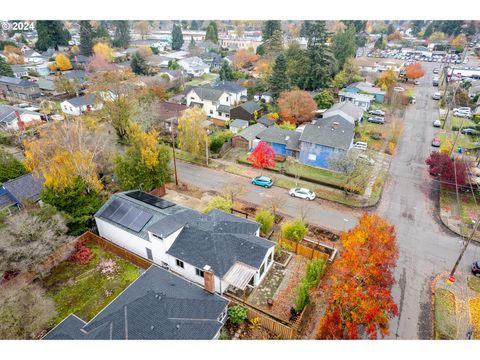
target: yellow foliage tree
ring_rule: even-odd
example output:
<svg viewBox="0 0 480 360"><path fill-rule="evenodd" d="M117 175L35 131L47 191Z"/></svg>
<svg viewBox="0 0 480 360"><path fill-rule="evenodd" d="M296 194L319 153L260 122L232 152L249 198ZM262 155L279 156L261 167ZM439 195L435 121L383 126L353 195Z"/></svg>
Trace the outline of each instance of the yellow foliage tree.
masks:
<svg viewBox="0 0 480 360"><path fill-rule="evenodd" d="M45 186L58 191L61 191L73 185L78 178L83 179L89 190L93 190L98 191L102 189L102 185L98 178L97 169L96 158L100 156L104 149L104 143L101 137L97 136L91 131L87 130L82 121L63 121L65 122L53 124L46 129L39 130L39 136L37 139L24 141L25 151L25 164L28 169L38 176L43 176L45 180Z"/></svg>
<svg viewBox="0 0 480 360"><path fill-rule="evenodd" d="M206 143L208 139L208 135L203 125L204 121L207 120L207 116L202 109L198 107L194 107L185 111L178 121L178 144L180 149L189 153L195 157L199 158L202 157L205 150Z"/></svg>
<svg viewBox="0 0 480 360"><path fill-rule="evenodd" d="M155 169L155 167L159 165L159 160L160 148L156 145L158 145L158 141L159 133L157 130L151 130L150 132L146 132L142 131L138 123L131 123L129 130L129 135L133 141L139 144L141 158L144 164L151 170Z"/></svg>
<svg viewBox="0 0 480 360"><path fill-rule="evenodd" d="M104 57L107 61L112 62L113 60L113 49L107 44L102 42L98 42L98 43L94 45L93 50L94 53L98 55L98 54Z"/></svg>
<svg viewBox="0 0 480 360"><path fill-rule="evenodd" d="M4 52L7 56L7 63L10 64L23 64L24 62L24 58L20 49L10 45L6 45L4 48Z"/></svg>
<svg viewBox="0 0 480 360"><path fill-rule="evenodd" d="M74 55L79 55L80 53L80 49L78 45L74 45L70 50L70 53Z"/></svg>
<svg viewBox="0 0 480 360"><path fill-rule="evenodd" d="M377 80L377 85L383 89L385 90L395 85L397 81L398 78L396 73L391 69L385 71L381 74Z"/></svg>
<svg viewBox="0 0 480 360"><path fill-rule="evenodd" d="M445 154L449 154L451 151L453 146L453 142L449 139L447 137L445 141L441 143L440 150L439 148L440 153Z"/></svg>
<svg viewBox="0 0 480 360"><path fill-rule="evenodd" d="M437 42L442 41L446 39L446 35L442 32L435 32L430 35L429 40L431 42Z"/></svg>
<svg viewBox="0 0 480 360"><path fill-rule="evenodd" d="M57 55L55 59L55 69L62 71L65 71L70 70L73 68L69 59L64 53L61 53Z"/></svg>
<svg viewBox="0 0 480 360"><path fill-rule="evenodd" d="M464 48L467 43L467 39L465 35L466 34L459 34L458 36L451 40L451 42L450 42L453 47L457 49Z"/></svg>

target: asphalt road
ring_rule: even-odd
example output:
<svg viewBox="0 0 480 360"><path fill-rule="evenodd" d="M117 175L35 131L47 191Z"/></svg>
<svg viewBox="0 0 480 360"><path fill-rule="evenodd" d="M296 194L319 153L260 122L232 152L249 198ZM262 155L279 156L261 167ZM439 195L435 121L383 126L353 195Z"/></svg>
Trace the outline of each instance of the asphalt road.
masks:
<svg viewBox="0 0 480 360"><path fill-rule="evenodd" d="M437 203L438 195L438 187L433 183L424 164L432 149L430 142L438 131L431 123L438 118L438 103L431 99L431 95L438 90L432 86L433 68L440 66L434 63L423 63L426 73L415 90L417 103L409 107L405 117L405 130L398 147L398 152L392 162L388 179L377 211L391 223L395 225L400 254L395 273L397 282L393 289L393 294L400 311L400 316L392 320L390 326L391 334L390 338L411 339L432 339L431 281L436 274L446 271L450 271L460 251L462 245L460 237L452 233L442 225L438 217ZM472 243L466 253L458 270L469 272L469 266L475 258L480 255L477 245Z"/></svg>
<svg viewBox="0 0 480 360"><path fill-rule="evenodd" d="M333 230L347 230L355 226L358 220L356 215L347 209L334 209L330 204L326 205L320 200L309 201L288 196L288 190L274 186L271 188L267 189L251 184L248 178L224 172L177 161L177 169L180 181L192 184L203 190L214 190L220 192L227 186L234 184L245 187L243 193L239 196L241 200L247 201L256 205L264 205L269 199L274 197L282 200L280 212L293 217L298 217L300 212L301 213L308 209L306 218L309 223L322 225Z"/></svg>
<svg viewBox="0 0 480 360"><path fill-rule="evenodd" d="M430 98L437 89L432 86L433 68L440 65L435 63L425 63L426 74L415 89L417 103L409 107L405 117L405 130L397 149L397 154L393 160L380 203L376 211L390 222L395 225L400 253L395 274L398 283L392 288L394 298L399 307L400 315L391 321L389 339L432 339L431 281L435 275L451 269L462 247L462 239L444 227L438 217L438 188L432 181L426 168L425 160L433 149L430 144L438 129L432 127L432 121L438 117L438 103ZM285 189L277 188L265 189L252 185L243 177L180 162L177 162L180 181L193 184L202 189L220 191L223 187L233 184L244 184L246 189L240 198L260 206L270 197L277 197L284 200L281 212L296 218L304 205L309 207L308 222L339 230L349 229L355 225L360 212L317 200L312 202L289 197ZM457 271L468 272L470 264L475 260L480 258L480 250L476 243L472 243L466 253Z"/></svg>

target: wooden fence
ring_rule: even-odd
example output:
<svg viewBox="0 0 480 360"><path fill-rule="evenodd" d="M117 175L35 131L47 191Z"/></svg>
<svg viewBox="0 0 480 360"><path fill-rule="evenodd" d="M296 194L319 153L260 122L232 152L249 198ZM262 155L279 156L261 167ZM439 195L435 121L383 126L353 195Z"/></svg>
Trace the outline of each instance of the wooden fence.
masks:
<svg viewBox="0 0 480 360"><path fill-rule="evenodd" d="M259 317L261 326L277 335L283 339L294 339L298 336L301 325L304 324L305 317L311 304L308 304L302 312L293 323L283 320L272 314L249 303L245 302L230 294L224 294L230 301L236 305L239 305L247 309L247 318L250 320Z"/></svg>
<svg viewBox="0 0 480 360"><path fill-rule="evenodd" d="M330 261L328 254L323 251L292 241L284 239L280 239L280 243L288 246L290 251L303 256L309 259L322 259L325 261Z"/></svg>
<svg viewBox="0 0 480 360"><path fill-rule="evenodd" d="M130 262L139 267L146 269L150 267L153 263L148 260L137 255L124 248L117 245L89 231L87 231L78 238L82 240L87 242L93 242L95 243L104 249L120 257L125 260Z"/></svg>

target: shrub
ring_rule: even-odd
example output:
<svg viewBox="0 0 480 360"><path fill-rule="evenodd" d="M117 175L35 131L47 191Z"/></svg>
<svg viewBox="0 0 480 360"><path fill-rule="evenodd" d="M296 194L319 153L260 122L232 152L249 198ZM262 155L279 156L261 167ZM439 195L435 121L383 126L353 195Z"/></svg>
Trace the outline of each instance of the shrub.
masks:
<svg viewBox="0 0 480 360"><path fill-rule="evenodd" d="M230 131L226 130L227 131L222 131L216 132L211 136L210 141L210 150L215 153L216 153L220 150L224 143L231 139L233 135Z"/></svg>
<svg viewBox="0 0 480 360"><path fill-rule="evenodd" d="M247 309L239 305L236 305L228 309L228 314L230 322L235 325L239 325L240 324L247 319Z"/></svg>
<svg viewBox="0 0 480 360"><path fill-rule="evenodd" d="M395 151L396 146L394 142L389 142L387 150L386 149L387 154L392 155L396 152Z"/></svg>
<svg viewBox="0 0 480 360"><path fill-rule="evenodd" d="M254 318L250 320L249 330L255 330L261 327L261 321L259 317L254 317Z"/></svg>
<svg viewBox="0 0 480 360"><path fill-rule="evenodd" d="M293 221L288 221L284 224L283 224L281 229L282 237L285 239L297 242L301 241L307 232L307 227L303 221L299 220L291 220Z"/></svg>
<svg viewBox="0 0 480 360"><path fill-rule="evenodd" d="M261 224L261 233L264 235L268 234L268 233L272 228L274 224L275 218L273 214L270 211L266 210L261 210L256 213L255 221Z"/></svg>
<svg viewBox="0 0 480 360"><path fill-rule="evenodd" d="M307 266L305 278L308 283L309 287L310 288L314 288L317 286L324 271L324 260L322 259L318 259L316 260L312 260L307 263Z"/></svg>
<svg viewBox="0 0 480 360"><path fill-rule="evenodd" d="M93 255L90 249L86 246L84 241L79 241L75 246L75 248L72 254L69 259L71 261L77 264L84 265L82 264L87 264L91 259Z"/></svg>
<svg viewBox="0 0 480 360"><path fill-rule="evenodd" d="M295 301L294 310L298 313L302 312L305 307L309 301L309 294L308 296L309 285L305 278L303 279L299 285L297 289L297 293Z"/></svg>
<svg viewBox="0 0 480 360"><path fill-rule="evenodd" d="M230 213L233 207L233 202L221 196L217 196L213 198L209 201L209 202L204 210L204 213L209 213L211 210L216 209L229 213Z"/></svg>
<svg viewBox="0 0 480 360"><path fill-rule="evenodd" d="M219 340L230 340L230 337L226 330L222 329L219 336Z"/></svg>

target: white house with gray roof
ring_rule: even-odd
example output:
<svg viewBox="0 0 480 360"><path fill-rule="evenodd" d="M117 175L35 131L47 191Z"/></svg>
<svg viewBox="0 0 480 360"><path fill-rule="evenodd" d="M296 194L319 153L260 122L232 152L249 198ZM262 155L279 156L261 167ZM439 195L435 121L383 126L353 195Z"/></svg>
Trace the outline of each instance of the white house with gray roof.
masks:
<svg viewBox="0 0 480 360"><path fill-rule="evenodd" d="M199 77L210 72L210 66L204 62L201 58L194 56L196 57L185 58L177 61L178 65L179 65L184 69L187 74L192 76L195 77Z"/></svg>
<svg viewBox="0 0 480 360"><path fill-rule="evenodd" d="M138 190L114 194L94 216L100 236L181 276L204 287L208 290L222 294L230 287L242 290L258 286L273 265L274 243L258 236L261 224L217 210L213 210L207 214L183 207Z"/></svg>
<svg viewBox="0 0 480 360"><path fill-rule="evenodd" d="M26 126L33 121L41 121L41 114L37 112L31 111L26 109L8 105L0 105L0 128L11 131L15 131L20 128L19 123L20 119Z"/></svg>
<svg viewBox="0 0 480 360"><path fill-rule="evenodd" d="M204 110L208 117L217 120L216 125L223 126L226 121L230 120L230 111L232 107L240 103L247 95L247 89L231 82L220 82L212 86L201 86L192 88L188 91L186 96L187 102L187 106L199 106Z"/></svg>
<svg viewBox="0 0 480 360"><path fill-rule="evenodd" d="M339 97L340 102L343 102L347 101L353 103L353 104L362 108L366 111L370 108L371 103L375 100L375 96L361 93L357 93L344 91L340 91L338 95Z"/></svg>
<svg viewBox="0 0 480 360"><path fill-rule="evenodd" d="M97 98L94 94L91 94L79 97L76 97L66 100L61 103L61 108L64 113L70 115L78 116L86 112L96 111L101 109L104 106L99 102L98 102Z"/></svg>

